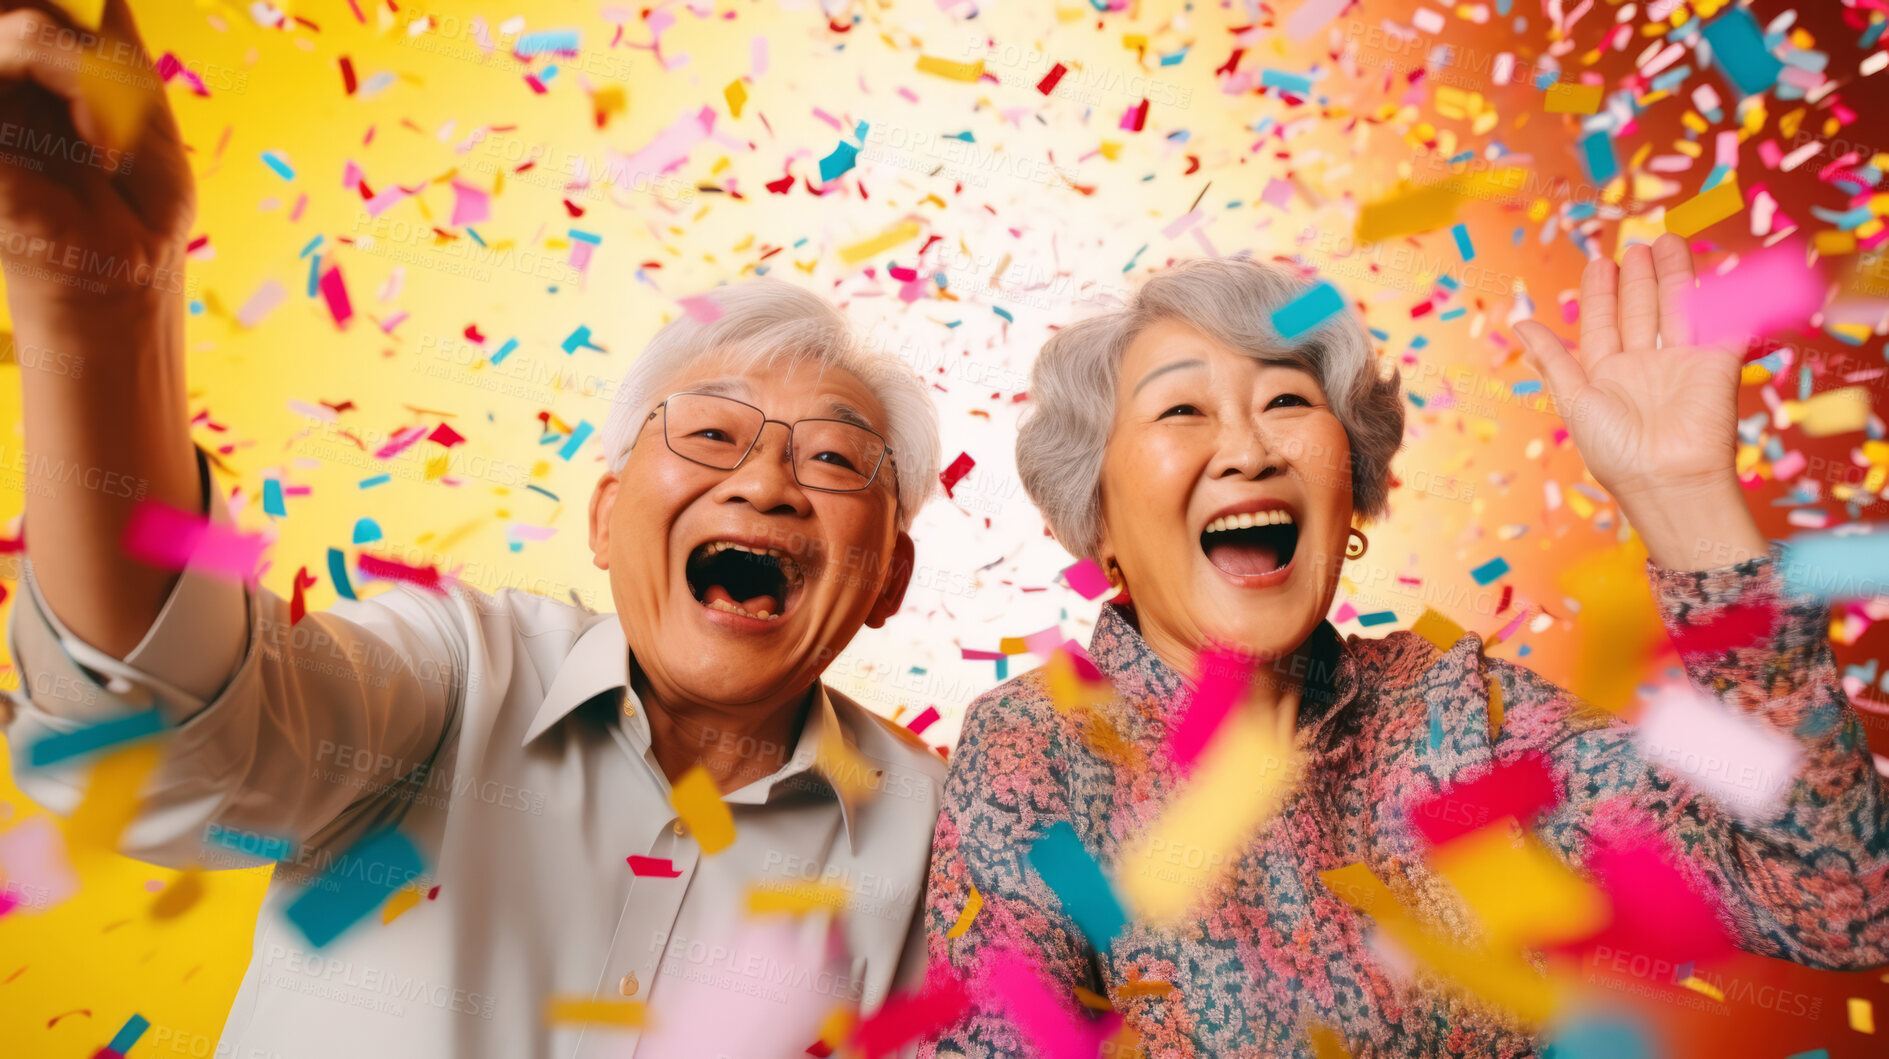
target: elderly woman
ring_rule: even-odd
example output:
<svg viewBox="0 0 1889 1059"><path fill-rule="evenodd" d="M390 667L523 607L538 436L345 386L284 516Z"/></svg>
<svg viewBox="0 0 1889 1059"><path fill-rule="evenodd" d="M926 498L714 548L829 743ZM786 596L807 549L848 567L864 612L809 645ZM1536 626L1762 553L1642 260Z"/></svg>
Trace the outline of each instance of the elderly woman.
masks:
<svg viewBox="0 0 1889 1059"><path fill-rule="evenodd" d="M1578 868L1614 828L1642 824L1715 894L1719 920L1745 949L1821 967L1856 968L1889 961L1889 805L1834 670L1822 603L1788 594L1773 553L1743 503L1733 467L1738 353L1691 345L1682 301L1694 275L1685 242L1671 235L1586 270L1579 355L1532 322L1519 332L1594 476L1612 493L1646 545L1658 613L1675 639L1730 612L1775 615L1746 645L1685 654L1689 680L1740 716L1797 742L1802 766L1769 822L1742 821L1638 754L1633 728L1464 638L1445 651L1413 633L1341 638L1327 621L1343 565L1367 544L1353 521L1383 514L1402 425L1398 379L1382 377L1360 322L1343 311L1290 339L1271 328L1272 313L1308 287L1295 273L1249 260L1192 261L1152 277L1126 309L1064 329L1046 345L1033 371L1036 406L1017 439L1022 480L1062 545L1101 564L1121 592L1099 615L1088 654L1113 687L1114 701L1085 710L1058 707L1043 669L1015 678L971 704L934 839L927 911L934 980L950 972L973 983L974 1011L932 1046L938 1056L1029 1053L1030 1020L1007 1017L1016 989L990 990L986 973L999 954L1023 954L1075 1018L1081 989L1106 998L1152 1056L1310 1055L1312 1035L1336 1035L1354 1055L1521 1055L1541 1047L1526 1025L1389 966L1366 941L1374 919L1355 910L1320 875L1359 862L1425 921L1464 922L1410 820L1419 799L1537 753L1554 776L1555 804L1534 827L1547 849ZM1104 872L1114 872L1186 784L1170 744L1202 651L1232 645L1263 661L1242 710L1295 720L1296 773L1273 818L1246 834L1178 920L1127 922L1095 944L1094 920L1042 877L1081 875L1031 856L1048 829L1072 833Z"/></svg>

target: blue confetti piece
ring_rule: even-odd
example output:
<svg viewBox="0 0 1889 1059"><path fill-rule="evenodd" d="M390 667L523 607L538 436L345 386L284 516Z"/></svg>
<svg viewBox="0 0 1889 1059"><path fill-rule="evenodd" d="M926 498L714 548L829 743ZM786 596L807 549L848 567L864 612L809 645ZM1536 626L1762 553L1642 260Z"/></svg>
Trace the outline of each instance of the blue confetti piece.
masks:
<svg viewBox="0 0 1889 1059"><path fill-rule="evenodd" d="M1262 88L1276 88L1301 96L1310 96L1313 82L1308 76L1289 72L1270 69L1263 69L1262 74Z"/></svg>
<svg viewBox="0 0 1889 1059"><path fill-rule="evenodd" d="M286 510L282 486L279 479L265 479L264 484L264 509L266 514L277 517L286 517Z"/></svg>
<svg viewBox="0 0 1889 1059"><path fill-rule="evenodd" d="M1579 141L1584 165L1591 180L1597 185L1604 185L1619 174L1618 162L1610 136L1604 131L1595 131L1585 136Z"/></svg>
<svg viewBox="0 0 1889 1059"><path fill-rule="evenodd" d="M489 359L489 364L496 365L500 363L519 347L519 341L514 337L508 339Z"/></svg>
<svg viewBox="0 0 1889 1059"><path fill-rule="evenodd" d="M345 556L340 549L330 548L327 555L329 572L337 594L342 598L350 600L358 599L353 590L348 578Z"/></svg>
<svg viewBox="0 0 1889 1059"><path fill-rule="evenodd" d="M1438 284L1452 291L1460 288L1460 282L1452 276L1446 273L1438 277Z"/></svg>
<svg viewBox="0 0 1889 1059"><path fill-rule="evenodd" d="M362 838L344 853L287 908L285 915L314 947L322 948L379 906L392 893L423 874L423 862L415 845L397 830L385 830Z"/></svg>
<svg viewBox="0 0 1889 1059"><path fill-rule="evenodd" d="M467 233L477 245L483 248L488 247L474 227L467 225L465 229Z"/></svg>
<svg viewBox="0 0 1889 1059"><path fill-rule="evenodd" d="M1787 542L1782 559L1781 571L1787 590L1816 596L1823 599L1853 599L1889 594L1889 536L1882 533L1800 534Z"/></svg>
<svg viewBox="0 0 1889 1059"><path fill-rule="evenodd" d="M281 152L273 150L261 152L261 160L273 171L284 180L293 180L297 174L287 159Z"/></svg>
<svg viewBox="0 0 1889 1059"><path fill-rule="evenodd" d="M1510 571L1510 566L1504 558L1497 557L1471 570L1471 577L1480 585L1486 586Z"/></svg>
<svg viewBox="0 0 1889 1059"><path fill-rule="evenodd" d="M1701 28L1703 35L1710 45L1714 62L1739 91L1747 95L1760 94L1775 85L1784 65L1766 49L1763 34L1754 17L1746 8L1734 7Z"/></svg>
<svg viewBox="0 0 1889 1059"><path fill-rule="evenodd" d="M1321 281L1308 290L1272 313L1271 323L1282 338L1292 340L1312 330L1344 309L1344 298L1329 282Z"/></svg>
<svg viewBox="0 0 1889 1059"><path fill-rule="evenodd" d="M374 519L364 517L357 520L354 526L352 536L352 542L357 545L381 540L383 536L382 529Z"/></svg>
<svg viewBox="0 0 1889 1059"><path fill-rule="evenodd" d="M527 489L541 494L555 501L561 501L557 494L551 492L541 487L534 484L529 484Z"/></svg>
<svg viewBox="0 0 1889 1059"><path fill-rule="evenodd" d="M193 299L188 304L188 312L192 315L202 315L206 310L206 306L204 302Z"/></svg>
<svg viewBox="0 0 1889 1059"><path fill-rule="evenodd" d="M601 244L601 235L580 229L570 228L568 232L569 237L575 240L587 243L594 246Z"/></svg>
<svg viewBox="0 0 1889 1059"><path fill-rule="evenodd" d="M568 354L574 354L578 348L597 348L591 345L591 329L586 325L580 325L563 340L560 347Z"/></svg>
<svg viewBox="0 0 1889 1059"><path fill-rule="evenodd" d="M946 138L956 139L968 143L976 143L972 131L966 130L955 134L952 134Z"/></svg>
<svg viewBox="0 0 1889 1059"><path fill-rule="evenodd" d="M1568 1026L1555 1034L1542 1053L1544 1059L1652 1059L1653 1052L1646 1033L1637 1023L1620 1017L1604 1016L1583 1019Z"/></svg>
<svg viewBox="0 0 1889 1059"><path fill-rule="evenodd" d="M317 234L306 244L298 254L298 258L306 258L324 243L325 235Z"/></svg>
<svg viewBox="0 0 1889 1059"><path fill-rule="evenodd" d="M306 297L315 298L319 292L319 283L321 264L321 259L320 255L311 256L306 286Z"/></svg>
<svg viewBox="0 0 1889 1059"><path fill-rule="evenodd" d="M107 1047L122 1056L126 1054L139 1040L151 1024L140 1014L133 1014L121 1028Z"/></svg>
<svg viewBox="0 0 1889 1059"><path fill-rule="evenodd" d="M568 462L576 453L582 445L592 435L594 427L586 420L580 422L572 432L559 451L558 455Z"/></svg>
<svg viewBox="0 0 1889 1059"><path fill-rule="evenodd" d="M1393 611L1387 610L1358 615L1357 619L1361 625L1368 627L1394 622L1397 618Z"/></svg>
<svg viewBox="0 0 1889 1059"><path fill-rule="evenodd" d="M1465 315L1467 311L1465 307L1460 306L1446 311L1439 315L1438 319L1441 321L1450 321Z"/></svg>
<svg viewBox="0 0 1889 1059"><path fill-rule="evenodd" d="M996 680L1001 681L1007 679L1007 658L1000 658L995 660Z"/></svg>
<svg viewBox="0 0 1889 1059"><path fill-rule="evenodd" d="M1538 379L1533 380L1525 380L1514 383L1511 388L1513 394L1520 396L1532 395L1542 391L1542 382Z"/></svg>
<svg viewBox="0 0 1889 1059"><path fill-rule="evenodd" d="M514 54L522 58L548 53L574 55L579 51L581 44L581 32L574 28L563 28L522 34L514 45Z"/></svg>
<svg viewBox="0 0 1889 1059"><path fill-rule="evenodd" d="M1073 827L1066 821L1056 821L1030 847L1028 858L1031 865L1057 895L1065 912L1080 928L1096 952L1106 952L1111 942L1126 926L1127 918L1105 874L1081 842Z"/></svg>
<svg viewBox="0 0 1889 1059"><path fill-rule="evenodd" d="M993 312L1007 322L1014 323L1014 317L1010 312L1000 307L993 306Z"/></svg>
<svg viewBox="0 0 1889 1059"><path fill-rule="evenodd" d="M822 182L829 182L854 168L858 152L858 146L841 141L832 152L820 160L819 169Z"/></svg>
<svg viewBox="0 0 1889 1059"><path fill-rule="evenodd" d="M1443 739L1443 730L1440 705L1434 699L1429 705L1429 748L1433 751L1441 750Z"/></svg>
<svg viewBox="0 0 1889 1059"><path fill-rule="evenodd" d="M381 485L386 484L391 480L391 474L384 473L363 479L358 484L358 488L362 489L366 489Z"/></svg>
<svg viewBox="0 0 1889 1059"><path fill-rule="evenodd" d="M537 76L540 84L545 85L552 81L559 71L559 67L553 63L545 67Z"/></svg>
<svg viewBox="0 0 1889 1059"><path fill-rule="evenodd" d="M1462 258L1466 262L1473 261L1476 255L1476 251L1465 223L1458 223L1452 227L1451 231Z"/></svg>
<svg viewBox="0 0 1889 1059"><path fill-rule="evenodd" d="M30 745L28 764L33 767L42 767L151 736L163 730L166 724L161 714L154 708L90 725L77 730L47 736Z"/></svg>

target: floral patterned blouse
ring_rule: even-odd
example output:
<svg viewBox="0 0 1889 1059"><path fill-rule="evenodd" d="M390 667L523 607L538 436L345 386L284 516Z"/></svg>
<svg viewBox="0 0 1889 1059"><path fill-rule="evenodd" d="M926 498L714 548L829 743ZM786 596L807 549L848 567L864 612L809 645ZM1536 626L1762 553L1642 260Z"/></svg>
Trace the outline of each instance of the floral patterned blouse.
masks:
<svg viewBox="0 0 1889 1059"><path fill-rule="evenodd" d="M1156 657L1121 610L1104 607L1089 652L1118 692L1115 702L1091 714L1058 712L1039 669L1009 681L972 703L955 753L934 841L926 910L932 974L975 978L981 952L1008 947L1031 955L1075 1017L1077 988L1107 996L1149 1056L1312 1056L1311 1025L1334 1030L1352 1056L1516 1056L1536 1054L1543 1042L1527 1030L1430 984L1389 973L1366 942L1371 921L1326 888L1318 873L1362 861L1421 917L1448 923L1453 895L1424 859L1425 843L1408 822L1412 802L1534 750L1545 755L1560 787L1560 803L1536 822L1535 834L1573 866L1621 820L1652 821L1741 948L1814 966L1856 969L1889 962L1889 794L1875 771L1862 728L1842 691L1826 635L1827 605L1784 592L1775 545L1771 555L1705 572L1678 572L1647 564L1660 616L1676 642L1734 608L1776 608L1773 630L1745 647L1684 656L1691 683L1799 742L1805 756L1787 801L1766 827L1749 826L1639 754L1630 724L1581 702L1522 666L1486 656L1472 633L1444 652L1408 631L1368 640L1321 625L1300 708L1298 745L1308 764L1302 781L1275 817L1248 842L1223 887L1177 928L1131 923L1098 954L1025 857L1046 826L1066 820L1106 871L1175 790L1175 773L1158 752L1187 689L1182 677ZM1034 1050L987 997L921 1055L1025 1055ZM961 935L948 938L975 886L984 902ZM1496 738L1489 737L1491 687L1505 708ZM1135 981L1172 983L1168 992L1121 988ZM1128 750L1095 737L1098 719Z"/></svg>

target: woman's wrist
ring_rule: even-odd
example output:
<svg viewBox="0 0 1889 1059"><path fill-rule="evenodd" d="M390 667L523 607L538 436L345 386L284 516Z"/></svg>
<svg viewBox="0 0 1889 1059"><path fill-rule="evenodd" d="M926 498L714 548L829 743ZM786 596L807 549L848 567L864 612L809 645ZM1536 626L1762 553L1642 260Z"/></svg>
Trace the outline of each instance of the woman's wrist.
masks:
<svg viewBox="0 0 1889 1059"><path fill-rule="evenodd" d="M1751 513L1735 477L1709 487L1654 490L1639 496L1617 496L1623 513L1645 545L1652 563L1663 568L1681 571L1709 570L1768 555L1770 546Z"/></svg>

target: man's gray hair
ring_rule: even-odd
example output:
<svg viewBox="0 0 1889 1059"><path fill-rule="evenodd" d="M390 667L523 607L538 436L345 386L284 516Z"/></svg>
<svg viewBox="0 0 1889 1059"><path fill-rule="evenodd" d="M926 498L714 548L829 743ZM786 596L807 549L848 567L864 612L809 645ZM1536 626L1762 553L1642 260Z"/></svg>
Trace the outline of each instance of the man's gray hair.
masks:
<svg viewBox="0 0 1889 1059"><path fill-rule="evenodd" d="M716 319L706 322L687 314L661 327L623 376L600 440L612 471L620 471L646 417L669 393L656 391L692 363L711 356L738 373L770 370L806 361L851 374L872 392L886 411L887 422L879 425L891 450L881 474L895 472L899 530L906 530L937 486L940 457L940 432L935 405L912 367L895 355L864 347L844 314L827 299L778 279L760 278L716 289L703 296L720 311Z"/></svg>
<svg viewBox="0 0 1889 1059"><path fill-rule="evenodd" d="M1350 442L1354 512L1365 518L1379 518L1387 509L1391 461L1401 443L1404 417L1399 374L1382 374L1364 327L1350 310L1338 312L1305 333L1284 340L1271 325L1271 313L1307 290L1312 282L1286 268L1239 257L1188 261L1154 274L1122 309L1063 328L1046 343L1031 369L1031 409L1020 425L1015 452L1021 481L1062 547L1081 557L1094 558L1102 537L1100 490L1103 457L1112 427L1121 361L1128 346L1149 325L1166 319L1183 323L1233 349L1263 361L1300 368L1317 377Z"/></svg>

